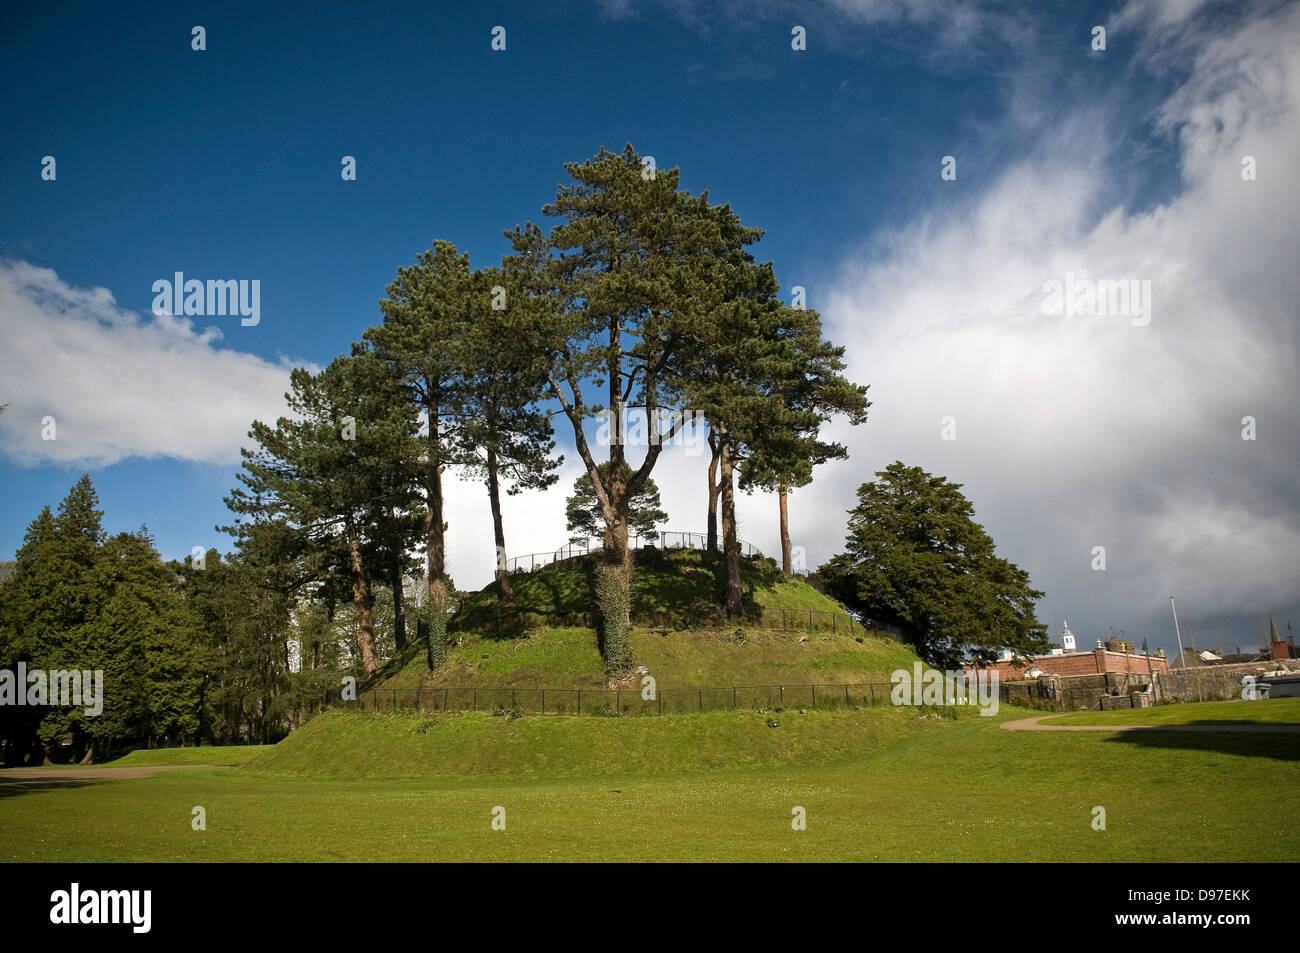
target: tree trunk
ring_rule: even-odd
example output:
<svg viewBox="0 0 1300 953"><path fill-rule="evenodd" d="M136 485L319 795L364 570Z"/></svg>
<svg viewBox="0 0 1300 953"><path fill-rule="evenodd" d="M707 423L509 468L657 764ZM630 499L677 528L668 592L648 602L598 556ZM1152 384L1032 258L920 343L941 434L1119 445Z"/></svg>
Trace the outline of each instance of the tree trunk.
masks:
<svg viewBox="0 0 1300 953"><path fill-rule="evenodd" d="M369 585L364 572L361 559L359 541L354 537L348 541L349 563L354 609L356 614L363 664L368 676L373 675L378 667L374 647L374 624Z"/></svg>
<svg viewBox="0 0 1300 953"><path fill-rule="evenodd" d="M780 535L783 573L788 576L793 575L792 562L792 551L791 540L788 527L788 507L787 503L788 487L784 484L780 484L778 493L779 499Z"/></svg>
<svg viewBox="0 0 1300 953"><path fill-rule="evenodd" d="M706 550L711 553L717 550L718 520L717 512L719 489L717 477L719 463L720 447L710 424L708 435L708 441L711 452L711 457L707 475L708 481L707 543Z"/></svg>
<svg viewBox="0 0 1300 953"><path fill-rule="evenodd" d="M393 570L391 584L394 609L394 627L395 647L399 652L405 649L408 643L406 628L406 622L403 586L403 579L399 555L399 561Z"/></svg>
<svg viewBox="0 0 1300 953"><path fill-rule="evenodd" d="M506 554L498 475L498 463L495 447L489 443L487 450L487 480L494 531L496 554L496 576L500 589L502 599L507 602L513 598L506 562Z"/></svg>
<svg viewBox="0 0 1300 953"><path fill-rule="evenodd" d="M728 618L735 618L744 614L743 593L740 577L740 557L735 515L735 497L733 481L734 464L729 447L724 440L720 458L721 482L722 524L725 568L725 588L724 605Z"/></svg>
<svg viewBox="0 0 1300 953"><path fill-rule="evenodd" d="M600 615L600 646L609 674L621 674L630 669L632 662L630 639L631 565L628 544L628 518L626 492L620 476L611 479L611 498L622 500L622 505L606 509L606 524L603 536L602 564L598 571L597 588L597 602Z"/></svg>
<svg viewBox="0 0 1300 953"><path fill-rule="evenodd" d="M441 483L441 452L438 401L432 399L425 403L428 417L428 458L425 476L426 508L427 577L432 594L435 581L443 581L445 590L445 551L444 534L446 528L443 517L443 497Z"/></svg>

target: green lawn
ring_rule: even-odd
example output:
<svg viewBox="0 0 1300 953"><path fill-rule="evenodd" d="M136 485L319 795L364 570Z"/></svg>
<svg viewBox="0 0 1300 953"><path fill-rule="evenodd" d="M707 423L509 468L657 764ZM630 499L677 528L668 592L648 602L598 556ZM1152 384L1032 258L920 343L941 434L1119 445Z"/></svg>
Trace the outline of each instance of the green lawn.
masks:
<svg viewBox="0 0 1300 953"><path fill-rule="evenodd" d="M1293 860L1300 851L1300 832L1274 821L1300 810L1300 737L1287 735L1005 732L996 723L1024 712L1005 709L998 717L918 718L915 710L875 710L771 714L781 725L771 729L748 713L625 719L470 716L419 732L421 718L340 714L320 723L315 759L305 732L296 751L271 752L241 768L200 767L146 778L19 791L0 787L0 860L181 861L248 860L641 860L1208 861ZM410 761L439 760L447 773L473 766L474 773L415 779L307 779L314 760L332 772L404 774ZM720 767L713 759L727 749L754 751L751 765ZM191 831L191 807L206 808L208 830ZM491 811L499 805L506 810L507 831L491 830ZM791 830L791 809L806 808L807 831ZM1094 806L1107 809L1107 830L1091 829Z"/></svg>
<svg viewBox="0 0 1300 953"><path fill-rule="evenodd" d="M1161 705L1144 709L1081 713L1045 718L1041 723L1047 725L1180 725L1201 722L1244 722L1300 724L1300 698L1283 698L1250 702L1239 701L1190 703Z"/></svg>

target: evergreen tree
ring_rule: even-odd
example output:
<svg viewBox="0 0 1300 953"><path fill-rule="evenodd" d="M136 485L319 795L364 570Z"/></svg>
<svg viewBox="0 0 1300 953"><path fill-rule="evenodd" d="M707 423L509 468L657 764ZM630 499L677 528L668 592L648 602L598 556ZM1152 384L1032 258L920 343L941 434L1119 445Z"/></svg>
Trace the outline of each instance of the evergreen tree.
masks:
<svg viewBox="0 0 1300 953"><path fill-rule="evenodd" d="M199 643L205 677L201 686L200 723L195 733L211 742L232 744L252 740L273 741L287 726L287 706L280 701L290 689L289 657L290 615L294 600L273 572L268 572L240 552L225 560L215 548L207 552L201 569L191 564L172 566L182 582L188 606L198 619ZM311 698L322 698L320 691Z"/></svg>
<svg viewBox="0 0 1300 953"><path fill-rule="evenodd" d="M385 363L362 354L338 358L317 376L299 368L291 373L291 392L287 397L295 418L280 418L274 428L255 420L250 435L261 449L244 451L244 471L239 478L248 490L235 489L226 502L233 513L254 517L251 526L240 520L229 530L244 539L256 536L258 526L269 523L276 534L289 533L290 546L315 578L335 587L345 583L357 616L362 655L367 675L379 667L374 642L371 586L380 570L372 556L391 542L391 514L408 510L415 502L415 487L396 475L412 473L407 456L416 427L414 408L400 398L399 383Z"/></svg>
<svg viewBox="0 0 1300 953"><path fill-rule="evenodd" d="M101 609L106 595L96 582L95 568L104 533L98 497L88 474L83 474L65 496L53 518L47 507L33 523L18 554L10 615L14 661L25 661L30 668L44 671L97 668L87 646L87 625ZM84 724L67 709L50 707L39 710L39 726L20 716L39 738L44 760L48 760L53 746L72 731L78 752L89 742Z"/></svg>
<svg viewBox="0 0 1300 953"><path fill-rule="evenodd" d="M483 477L488 492L497 557L495 571L504 600L512 597L505 556L506 545L501 506L501 485L504 480L508 496L530 489L543 489L554 484L563 458L551 458L555 445L550 418L537 405L545 387L547 366L544 357L526 345L536 321L533 302L525 293L518 275L504 269L488 269L472 276L477 287L471 319L458 340L464 387L463 415L457 436L458 458L470 474Z"/></svg>
<svg viewBox="0 0 1300 953"><path fill-rule="evenodd" d="M693 325L706 320L716 293L701 277L700 264L758 238L758 232L716 215L706 196L678 190L678 169L649 171L630 144L619 155L602 149L591 161L565 165L574 183L560 186L554 202L542 210L560 222L545 237L531 224L509 234L516 251L512 263L529 272L529 291L550 308L546 320L541 323L536 346L552 360L547 383L573 429L576 448L588 472L604 521L602 578L597 589L611 596L601 607L600 641L607 667L613 672L624 672L632 663L629 644L630 566L627 554L629 505L654 468L663 445L681 428L681 419L660 427L660 411L677 405L680 362ZM654 428L642 463L627 475L624 440L619 422L626 406L640 407ZM603 478L583 427L590 417L610 414L609 469ZM589 403L583 384L606 393L606 404Z"/></svg>
<svg viewBox="0 0 1300 953"><path fill-rule="evenodd" d="M781 327L771 342L767 360L758 365L760 387L777 402L773 423L758 431L740 470L740 488L748 492L757 487L777 492L778 497L782 568L786 575L792 574L792 549L789 529L787 497L790 490L811 483L814 467L829 460L848 458L847 450L842 444L820 440L820 428L835 415L844 415L853 426L865 421L869 403L866 386L854 385L842 375L844 349L822 338L820 317L815 311L783 307Z"/></svg>
<svg viewBox="0 0 1300 953"><path fill-rule="evenodd" d="M107 540L99 552L94 574L94 588L104 596L102 606L85 628L83 668L103 670L103 710L97 717L87 717L77 708L67 713L74 722L81 722L95 744L88 760L97 748L108 758L116 740L129 739L176 744L196 738L199 725L200 689L203 678L198 619L187 604L176 573L163 564L146 529L133 533L121 533Z"/></svg>
<svg viewBox="0 0 1300 953"><path fill-rule="evenodd" d="M433 248L419 254L416 266L400 268L397 279L387 287L387 298L379 302L385 318L382 325L368 329L363 336L379 359L389 364L406 389L408 401L421 410L425 418L423 455L409 463L417 473L424 493L426 573L430 599L425 621L436 630L427 637L444 641L448 583L445 562L445 522L442 474L445 467L456 462L454 454L458 428L463 416L463 368L458 345L476 307L476 290L467 255L461 255L451 242L436 241Z"/></svg>
<svg viewBox="0 0 1300 953"><path fill-rule="evenodd" d="M566 501L566 529L572 533L571 541L575 543L599 535L602 524L602 511L590 474L584 473L575 480L573 494ZM659 489L652 478L647 478L638 491L628 502L628 532L645 539L652 540L657 538L656 526L667 519L667 514L662 510ZM607 462L598 466L598 476L608 482L608 471L611 465ZM632 467L624 462L625 479L630 479Z"/></svg>
<svg viewBox="0 0 1300 953"><path fill-rule="evenodd" d="M992 661L1003 647L1024 655L1047 651L1046 629L1034 616L1034 603L1044 595L1031 587L1028 573L995 554L993 540L973 518L973 509L956 484L896 461L859 488L857 506L850 511L846 549L817 571L828 592L870 622L898 627L926 661L940 668L956 668L968 657L982 663Z"/></svg>

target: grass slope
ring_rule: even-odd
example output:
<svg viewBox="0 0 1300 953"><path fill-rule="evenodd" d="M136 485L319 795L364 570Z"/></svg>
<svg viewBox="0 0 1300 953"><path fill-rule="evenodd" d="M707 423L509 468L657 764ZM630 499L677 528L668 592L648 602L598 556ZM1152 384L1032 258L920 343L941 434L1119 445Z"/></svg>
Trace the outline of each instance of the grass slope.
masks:
<svg viewBox="0 0 1300 953"><path fill-rule="evenodd" d="M106 762L104 766L118 767L192 765L233 765L245 763L273 749L273 745L243 745L239 746L209 746L176 748L138 749L110 762Z"/></svg>
<svg viewBox="0 0 1300 953"><path fill-rule="evenodd" d="M741 641L733 631L672 631L636 628L630 636L635 664L644 665L662 690L741 685L793 685L889 682L889 673L900 668L910 669L916 657L908 646L890 640L828 632L804 635L797 632L745 630ZM445 687L604 688L608 683L593 631L585 628L545 628L519 639L495 639L463 633L444 666L430 673L421 653L413 653L373 686L381 691Z"/></svg>
<svg viewBox="0 0 1300 953"><path fill-rule="evenodd" d="M641 550L634 579L634 619L659 618L664 625L636 625L631 637L635 663L645 666L663 690L741 685L794 685L887 682L892 671L911 667L916 658L909 646L848 624L843 607L804 581L784 577L769 560L745 561L743 575L751 622L710 628L687 623L705 618L716 608L717 563L700 552ZM508 605L501 604L496 583L467 599L454 620L455 643L444 666L430 674L421 650L414 647L387 665L370 687L382 693L420 688L469 687L596 689L609 685L590 622L594 558L578 558L512 577L515 597Z"/></svg>
<svg viewBox="0 0 1300 953"><path fill-rule="evenodd" d="M244 768L251 773L273 777L322 779L471 778L481 776L555 779L615 775L674 774L788 764L808 764L860 757L887 742L933 728L941 717L919 715L917 710L884 706L854 711L708 712L703 714L639 718L528 716L513 720L480 712L430 716L333 711L318 717Z"/></svg>

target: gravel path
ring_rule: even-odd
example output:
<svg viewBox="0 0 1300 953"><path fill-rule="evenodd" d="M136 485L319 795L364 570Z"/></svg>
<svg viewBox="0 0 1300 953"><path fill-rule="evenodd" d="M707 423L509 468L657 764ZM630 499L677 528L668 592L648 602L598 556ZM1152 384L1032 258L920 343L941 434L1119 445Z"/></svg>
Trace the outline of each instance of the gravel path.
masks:
<svg viewBox="0 0 1300 953"><path fill-rule="evenodd" d="M72 783L91 780L127 779L145 777L158 772L210 766L206 765L173 765L164 766L79 767L73 766L33 767L0 769L0 784Z"/></svg>

